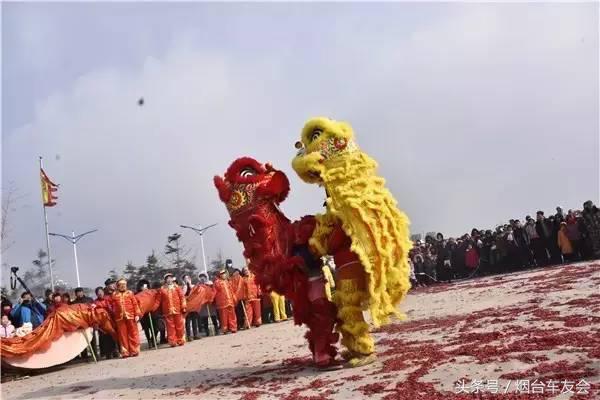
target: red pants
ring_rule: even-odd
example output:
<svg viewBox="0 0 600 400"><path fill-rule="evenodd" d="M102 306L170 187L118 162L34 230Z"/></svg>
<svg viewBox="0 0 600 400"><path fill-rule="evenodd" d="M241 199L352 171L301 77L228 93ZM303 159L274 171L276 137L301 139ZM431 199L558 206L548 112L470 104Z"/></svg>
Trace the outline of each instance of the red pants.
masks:
<svg viewBox="0 0 600 400"><path fill-rule="evenodd" d="M136 356L140 353L140 343L138 327L136 321L132 319L128 320L124 320L116 321L117 326L117 330L119 341L119 346L120 352L123 357Z"/></svg>
<svg viewBox="0 0 600 400"><path fill-rule="evenodd" d="M325 296L325 279L309 280L308 293L308 299L310 303L309 309L308 318L305 322L309 329L305 336L309 342L309 347L313 355L313 360L318 367L327 367L334 361L337 351L335 345L339 338L338 333L334 332L337 316L337 309L334 303L330 302Z"/></svg>
<svg viewBox="0 0 600 400"><path fill-rule="evenodd" d="M219 317L221 325L221 329L223 333L229 331L233 333L237 332L237 320L234 307L230 306L228 307L218 309Z"/></svg>
<svg viewBox="0 0 600 400"><path fill-rule="evenodd" d="M167 333L167 337L168 341L171 346L182 345L186 342L184 337L185 333L184 326L184 320L182 314L172 314L164 317L166 326Z"/></svg>
<svg viewBox="0 0 600 400"><path fill-rule="evenodd" d="M245 301L245 305L248 324L258 327L262 324L261 315L261 304L259 299L254 300L249 300Z"/></svg>

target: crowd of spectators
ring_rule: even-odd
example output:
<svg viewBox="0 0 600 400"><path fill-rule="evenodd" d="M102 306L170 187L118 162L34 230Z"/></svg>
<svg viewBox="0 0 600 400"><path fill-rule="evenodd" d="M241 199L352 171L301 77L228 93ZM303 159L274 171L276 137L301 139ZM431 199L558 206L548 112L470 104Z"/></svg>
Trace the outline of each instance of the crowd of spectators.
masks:
<svg viewBox="0 0 600 400"><path fill-rule="evenodd" d="M415 242L410 257L413 273L414 286L426 285L432 282L450 282L454 279L461 279L481 275L486 275L566 263L600 258L600 210L590 201L586 201L582 210L570 210L565 214L560 206L556 208L556 213L548 216L542 211L538 211L534 218L528 215L523 222L518 219L512 219L502 226L497 226L495 230L474 228L458 238L445 238L442 233Z"/></svg>

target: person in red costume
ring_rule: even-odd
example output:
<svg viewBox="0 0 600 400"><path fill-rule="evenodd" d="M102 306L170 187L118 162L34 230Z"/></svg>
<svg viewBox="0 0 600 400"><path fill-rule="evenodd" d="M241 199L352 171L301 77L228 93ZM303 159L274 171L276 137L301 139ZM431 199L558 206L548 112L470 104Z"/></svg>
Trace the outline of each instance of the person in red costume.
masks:
<svg viewBox="0 0 600 400"><path fill-rule="evenodd" d="M285 200L289 192L289 181L284 173L275 169L269 164L264 165L251 158L245 157L234 161L227 170L223 178L216 175L214 182L222 202L224 202L230 215L229 225L234 229L238 238L244 244L244 257L249 260L248 268L256 277L256 281L262 290L268 293L274 291L291 300L294 311L294 321L297 325L306 324L309 329L306 335L315 365L320 368L337 367L335 342L340 338L334 331L337 311L335 305L327 299L318 256L310 249L308 242L316 226L315 216L306 216L292 223L281 211L278 205Z"/></svg>
<svg viewBox="0 0 600 400"><path fill-rule="evenodd" d="M238 302L230 282L227 278L226 274L226 270L221 270L217 278L214 283L215 295L215 301L219 316L222 334L224 334L237 332L237 320L235 312L235 304Z"/></svg>
<svg viewBox="0 0 600 400"><path fill-rule="evenodd" d="M248 320L248 324L257 327L262 324L261 316L261 305L260 300L261 292L259 287L256 282L255 275L246 267L244 267L242 272L243 278L243 289L246 311L246 315Z"/></svg>
<svg viewBox="0 0 600 400"><path fill-rule="evenodd" d="M115 321L116 321L120 353L123 358L130 357L135 357L139 355L140 349L140 344L139 333L137 323L142 314L137 300L133 292L127 289L127 281L124 277L117 281L117 291L113 293L111 300L111 304Z"/></svg>
<svg viewBox="0 0 600 400"><path fill-rule="evenodd" d="M161 307L162 314L164 318L167 332L167 340L171 347L180 346L184 345L185 341L185 332L184 319L183 315L187 312L187 306L185 297L182 288L175 284L173 274L168 273L164 275L164 284L159 290L154 307L155 308Z"/></svg>
<svg viewBox="0 0 600 400"><path fill-rule="evenodd" d="M234 310L238 327L238 330L243 329L249 328L248 322L246 321L244 308L245 306L245 300L244 281L240 271L238 269L229 270L230 275L229 282L230 283L233 295L236 300L234 307Z"/></svg>

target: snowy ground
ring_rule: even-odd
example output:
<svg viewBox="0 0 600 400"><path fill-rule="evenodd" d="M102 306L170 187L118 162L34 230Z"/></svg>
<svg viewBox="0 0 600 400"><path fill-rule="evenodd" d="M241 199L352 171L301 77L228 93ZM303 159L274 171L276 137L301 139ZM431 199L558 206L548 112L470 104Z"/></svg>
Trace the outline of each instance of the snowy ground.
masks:
<svg viewBox="0 0 600 400"><path fill-rule="evenodd" d="M408 315L407 321L395 323L375 332L380 356L376 363L362 368L320 372L311 368L302 328L296 327L290 322L269 325L232 335L207 338L189 343L182 347L145 351L137 358L86 364L2 384L2 398L7 399L135 399L139 398L268 399L302 400L379 398L386 399L459 399L482 398L517 399L600 399L600 262L547 269L479 279L451 285L442 285L413 291L401 307Z"/></svg>

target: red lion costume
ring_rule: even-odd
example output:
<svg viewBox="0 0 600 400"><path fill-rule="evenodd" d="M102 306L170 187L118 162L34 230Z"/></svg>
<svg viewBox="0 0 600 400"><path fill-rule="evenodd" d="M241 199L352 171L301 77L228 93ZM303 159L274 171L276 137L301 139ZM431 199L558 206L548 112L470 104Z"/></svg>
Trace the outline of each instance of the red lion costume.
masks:
<svg viewBox="0 0 600 400"><path fill-rule="evenodd" d="M226 172L224 178L217 176L213 180L218 190L220 199L225 203L231 218L229 224L236 232L238 238L244 245L244 257L249 260L249 269L254 273L261 288L267 292L274 291L285 296L292 302L294 310L294 321L297 325L306 324L309 329L306 335L315 364L319 367L328 367L334 365L337 352L335 345L338 339L338 334L334 332L336 320L336 306L326 298L320 260L308 249L308 242L316 226L315 216L306 216L298 221L291 222L277 206L286 199L289 192L289 181L284 173L275 169L269 164L264 165L251 158L244 157L234 161Z"/></svg>

